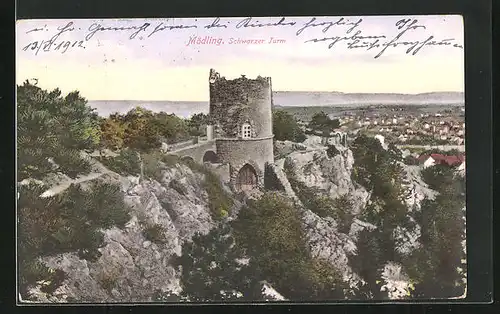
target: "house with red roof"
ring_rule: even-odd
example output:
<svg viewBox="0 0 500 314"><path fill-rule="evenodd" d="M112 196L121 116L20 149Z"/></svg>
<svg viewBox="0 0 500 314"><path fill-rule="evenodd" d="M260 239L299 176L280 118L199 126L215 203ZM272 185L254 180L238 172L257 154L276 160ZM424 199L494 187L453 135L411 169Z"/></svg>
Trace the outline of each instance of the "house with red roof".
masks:
<svg viewBox="0 0 500 314"><path fill-rule="evenodd" d="M461 165L465 163L465 156L461 155L447 155L434 153L432 154L424 154L418 157L418 159L422 166L425 168L438 164L452 166L457 166Z"/></svg>

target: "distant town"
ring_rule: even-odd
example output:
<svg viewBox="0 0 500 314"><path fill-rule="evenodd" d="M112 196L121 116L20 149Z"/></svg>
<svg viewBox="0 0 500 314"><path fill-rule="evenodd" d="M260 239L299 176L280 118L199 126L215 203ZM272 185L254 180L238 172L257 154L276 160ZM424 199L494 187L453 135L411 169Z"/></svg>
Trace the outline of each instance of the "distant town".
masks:
<svg viewBox="0 0 500 314"><path fill-rule="evenodd" d="M351 109L346 108L310 107L295 108L287 107L282 108L296 116L299 124L306 134L325 136L324 132L311 129L309 123L309 116L319 112L326 112L330 119L338 119L340 127L331 130L330 137L340 132L345 133L349 142L361 133L380 138L387 145L392 144L401 149L405 155L414 157L415 161L426 167L438 163L446 163L452 165L465 165L465 106L448 106L444 105L426 106L411 105L387 106L380 105Z"/></svg>

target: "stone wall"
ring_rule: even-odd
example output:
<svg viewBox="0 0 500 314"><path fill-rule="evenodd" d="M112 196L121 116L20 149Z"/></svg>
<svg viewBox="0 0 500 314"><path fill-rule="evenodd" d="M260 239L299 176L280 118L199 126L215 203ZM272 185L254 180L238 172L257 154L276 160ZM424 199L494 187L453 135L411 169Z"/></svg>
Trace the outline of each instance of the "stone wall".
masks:
<svg viewBox="0 0 500 314"><path fill-rule="evenodd" d="M217 154L216 148L215 141L207 141L177 150L167 152L167 155L175 155L181 157L192 157L195 162L199 163L203 163L203 158L204 154L208 151L212 151Z"/></svg>
<svg viewBox="0 0 500 314"><path fill-rule="evenodd" d="M247 163L254 167L258 177L259 185L263 185L263 180L265 168L265 163L274 163L273 150L273 138L271 137L261 139L249 139L245 140L229 139L217 139L216 142L217 153L220 160L224 163L228 162L231 166L231 181L234 182L239 170Z"/></svg>

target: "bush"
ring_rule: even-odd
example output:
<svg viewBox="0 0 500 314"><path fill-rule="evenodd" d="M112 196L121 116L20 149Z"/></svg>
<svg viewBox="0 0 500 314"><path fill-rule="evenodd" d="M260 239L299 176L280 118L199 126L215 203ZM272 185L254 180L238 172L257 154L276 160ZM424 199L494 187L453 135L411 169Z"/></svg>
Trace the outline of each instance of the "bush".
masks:
<svg viewBox="0 0 500 314"><path fill-rule="evenodd" d="M266 164L265 169L264 182L264 186L266 190L277 191L285 191L285 189L270 165Z"/></svg>
<svg viewBox="0 0 500 314"><path fill-rule="evenodd" d="M38 282L43 280L49 283L42 286L40 290L43 292L51 294L61 285L64 280L66 275L63 271L59 270L54 271L50 269L38 260L28 260L23 258L18 260L19 270L19 284L20 292L22 296L26 296L28 288Z"/></svg>
<svg viewBox="0 0 500 314"><path fill-rule="evenodd" d="M187 188L178 181L174 179L170 181L169 186L169 187L173 189L178 193L182 195L186 195L188 193Z"/></svg>
<svg viewBox="0 0 500 314"><path fill-rule="evenodd" d="M162 171L164 168L161 162L163 155L161 152L155 151L154 152L146 153L141 154L141 158L143 166L143 170L144 176L159 181L162 179Z"/></svg>
<svg viewBox="0 0 500 314"><path fill-rule="evenodd" d="M61 149L55 157L54 155L54 162L59 165L59 171L60 171L67 175L71 178L76 178L80 174L88 174L91 170L91 165L89 161L82 159L79 151L75 150L65 150Z"/></svg>
<svg viewBox="0 0 500 314"><path fill-rule="evenodd" d="M419 160L413 156L411 155L409 155L405 157L404 162L407 165L419 165Z"/></svg>
<svg viewBox="0 0 500 314"><path fill-rule="evenodd" d="M67 252L78 252L81 258L93 260L99 257L98 248L102 245L103 237L101 230L110 228L114 226L123 227L129 219L128 208L124 202L120 186L99 182L90 185L89 190L84 190L77 186L73 185L64 192L51 197L40 198L43 188L34 184L22 187L18 203L18 216L19 220L18 231L18 254L19 260L29 261L34 260L41 256L47 256ZM30 265L20 267L20 276L21 290L26 291L27 286L35 284L34 280L45 275L42 268L36 267L39 275L31 275L30 270L23 274L23 270L30 269Z"/></svg>
<svg viewBox="0 0 500 314"><path fill-rule="evenodd" d="M273 112L273 132L275 140L288 140L296 142L303 142L306 138L306 137L296 120L292 115L284 111L278 110Z"/></svg>
<svg viewBox="0 0 500 314"><path fill-rule="evenodd" d="M182 266L181 280L182 292L181 298L188 298L193 302L211 302L235 300L257 301L263 299L260 289L260 275L252 265L240 265L236 259L243 257L244 253L232 235L230 226L226 224L221 224L206 235L197 234L193 237L191 242L187 242L183 245L182 254L173 261L173 266ZM235 290L242 294L241 299L232 293L226 296L221 292L228 292Z"/></svg>
<svg viewBox="0 0 500 314"><path fill-rule="evenodd" d="M180 163L181 163L181 159L178 156L174 155L163 155L160 160L168 166L172 167Z"/></svg>
<svg viewBox="0 0 500 314"><path fill-rule="evenodd" d="M338 119L330 119L330 118L327 114L322 111L313 115L310 122L309 123L308 127L310 128L314 131L316 131L320 132L324 134L329 134L332 130L340 127L340 123Z"/></svg>
<svg viewBox="0 0 500 314"><path fill-rule="evenodd" d="M330 265L312 258L305 240L305 234L299 213L295 207L286 200L273 193L266 193L260 200L249 202L247 206L240 211L238 219L233 222L235 240L247 254L253 257L250 261L252 268L283 295L289 299L302 300L306 299L322 300L343 298L342 281Z"/></svg>
<svg viewBox="0 0 500 314"><path fill-rule="evenodd" d="M209 208L214 219L219 219L223 218L227 216L231 213L231 208L233 205L233 200L223 188L222 184L218 176L207 169L204 172L205 176L204 185L208 195Z"/></svg>
<svg viewBox="0 0 500 314"><path fill-rule="evenodd" d="M340 154L339 150L337 149L335 145L328 145L327 151L326 151L329 158L331 158L335 156Z"/></svg>
<svg viewBox="0 0 500 314"><path fill-rule="evenodd" d="M86 100L80 96L78 92L73 92L63 97L58 89L49 92L29 83L29 81L17 87L17 102L18 158L18 176L21 180L27 178L41 178L53 169L46 159L53 158L58 161L61 167L73 177L80 173L88 172L89 166L77 156L79 150L96 148L100 140L100 133L97 115L93 109L87 106Z"/></svg>
<svg viewBox="0 0 500 314"><path fill-rule="evenodd" d="M436 191L440 191L446 188L451 186L455 178L454 177L453 168L446 165L434 165L426 168L421 171L422 178L427 185L432 189Z"/></svg>
<svg viewBox="0 0 500 314"><path fill-rule="evenodd" d="M143 236L148 240L154 243L158 244L162 244L166 242L165 231L165 229L159 224L153 224L155 225L147 226L143 231Z"/></svg>
<svg viewBox="0 0 500 314"><path fill-rule="evenodd" d="M140 161L138 153L130 149L122 149L117 157L103 157L99 159L103 164L111 170L118 173L122 175L139 175L141 171L140 170L140 165L141 161Z"/></svg>

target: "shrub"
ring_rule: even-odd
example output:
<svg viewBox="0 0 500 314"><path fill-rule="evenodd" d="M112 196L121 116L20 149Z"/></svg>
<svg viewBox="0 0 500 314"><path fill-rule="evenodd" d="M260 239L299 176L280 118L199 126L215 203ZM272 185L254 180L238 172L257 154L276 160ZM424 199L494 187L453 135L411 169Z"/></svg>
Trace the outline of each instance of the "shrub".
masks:
<svg viewBox="0 0 500 314"><path fill-rule="evenodd" d="M178 181L174 179L170 181L169 186L169 187L173 189L177 192L182 195L186 195L188 193L187 188Z"/></svg>
<svg viewBox="0 0 500 314"><path fill-rule="evenodd" d="M270 165L266 164L265 169L264 182L264 186L266 190L279 191L285 191L285 189Z"/></svg>
<svg viewBox="0 0 500 314"><path fill-rule="evenodd" d="M296 142L303 142L306 138L306 137L293 115L281 110L273 111L273 132L276 140L288 140Z"/></svg>
<svg viewBox="0 0 500 314"><path fill-rule="evenodd" d="M163 155L160 160L168 166L172 167L176 165L177 164L181 163L181 159L178 156L174 155Z"/></svg>
<svg viewBox="0 0 500 314"><path fill-rule="evenodd" d="M432 189L438 191L444 190L446 187L450 187L452 182L454 181L454 177L453 168L446 165L435 165L421 170L422 178L427 185Z"/></svg>
<svg viewBox="0 0 500 314"><path fill-rule="evenodd" d="M338 119L330 119L330 118L327 114L322 111L313 115L310 122L309 123L308 127L312 129L314 131L318 131L326 135L326 134L330 134L332 130L337 128L340 127L340 123Z"/></svg>
<svg viewBox="0 0 500 314"><path fill-rule="evenodd" d="M68 150L60 149L58 154L54 156L54 162L59 165L59 170L66 174L71 178L76 178L80 174L88 174L91 170L91 165L89 161L85 160L81 157L80 152L76 150Z"/></svg>
<svg viewBox="0 0 500 314"><path fill-rule="evenodd" d="M232 235L230 226L226 224L220 224L206 235L197 234L193 237L191 242L186 242L183 246L181 255L175 258L172 264L176 266L182 266L181 279L182 293L181 298L188 298L193 302L212 302L233 300L237 299L250 301L263 300L260 290L260 274L250 265L239 265L237 259L242 257L244 253ZM233 289L243 294L240 298L233 294L226 296L220 291L233 291Z"/></svg>
<svg viewBox="0 0 500 314"><path fill-rule="evenodd" d="M349 233L350 229L354 216L352 213L352 209L353 205L347 196L348 195L343 195L338 198L333 200L334 217L338 223L338 227L340 232L345 233Z"/></svg>
<svg viewBox="0 0 500 314"><path fill-rule="evenodd" d="M340 154L339 150L337 149L335 145L328 145L327 151L326 151L329 158L331 158L339 154Z"/></svg>
<svg viewBox="0 0 500 314"><path fill-rule="evenodd" d="M100 161L107 167L111 170L118 173L122 175L139 175L141 171L140 170L140 161L138 153L130 149L122 149L117 157L106 157L100 158Z"/></svg>
<svg viewBox="0 0 500 314"><path fill-rule="evenodd" d="M273 193L266 193L260 200L250 202L240 212L237 220L233 222L235 240L247 254L253 258L250 260L251 268L287 298L304 300L304 298L316 300L335 299L343 297L342 284L332 267L327 264L313 259L305 241L305 234L299 213L296 208L285 199Z"/></svg>
<svg viewBox="0 0 500 314"><path fill-rule="evenodd" d="M77 156L78 151L84 149L94 149L100 140L100 132L98 124L98 117L92 108L88 107L85 99L81 97L78 92L72 92L63 98L59 89L48 92L26 81L24 84L17 87L17 99L18 119L17 123L18 137L18 170L19 178L41 178L52 169L46 158L52 157L57 160L61 167L74 177L79 173L86 173L89 169L88 165Z"/></svg>
<svg viewBox="0 0 500 314"><path fill-rule="evenodd" d="M162 172L163 166L161 162L163 155L161 152L154 151L156 152L145 153L141 154L141 158L143 166L143 170L144 176L153 179L160 181L162 177Z"/></svg>
<svg viewBox="0 0 500 314"><path fill-rule="evenodd" d="M411 155L409 155L404 158L404 163L407 165L417 165L419 164L419 160L413 156Z"/></svg>
<svg viewBox="0 0 500 314"><path fill-rule="evenodd" d="M102 288L110 293L116 286L118 278L118 274L114 272L110 272L112 273L102 273L98 276L98 280Z"/></svg>
<svg viewBox="0 0 500 314"><path fill-rule="evenodd" d="M19 220L18 231L18 256L20 260L28 261L35 260L41 256L53 255L66 252L78 252L82 258L93 260L99 257L98 248L102 245L103 237L101 230L114 226L123 227L129 219L128 208L124 202L123 195L119 186L106 183L97 182L90 185L89 190L83 190L78 186L72 185L64 192L51 197L43 198L38 197L43 191L42 187L33 184L23 187L20 191L20 196L18 202L18 216ZM34 284L34 280L46 275L42 267L28 265L20 266L20 283L22 289ZM38 275L32 275L31 267Z"/></svg>
<svg viewBox="0 0 500 314"><path fill-rule="evenodd" d="M148 226L143 230L143 236L148 240L154 243L158 244L162 244L166 242L165 231L165 229L159 224L156 224Z"/></svg>
<svg viewBox="0 0 500 314"><path fill-rule="evenodd" d="M173 207L172 203L171 203L167 200L163 198L161 199L160 200L160 205L161 205L163 209L165 209L173 221L177 220L178 214L174 211Z"/></svg>
<svg viewBox="0 0 500 314"><path fill-rule="evenodd" d="M220 180L218 176L209 170L207 168L204 172L205 176L204 185L208 195L209 208L214 219L219 219L223 218L227 216L231 213L231 208L233 205L233 200L224 189Z"/></svg>

